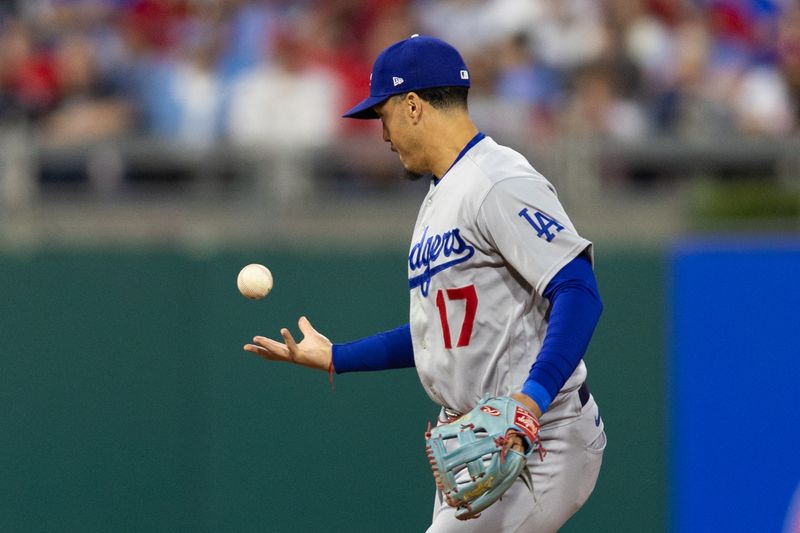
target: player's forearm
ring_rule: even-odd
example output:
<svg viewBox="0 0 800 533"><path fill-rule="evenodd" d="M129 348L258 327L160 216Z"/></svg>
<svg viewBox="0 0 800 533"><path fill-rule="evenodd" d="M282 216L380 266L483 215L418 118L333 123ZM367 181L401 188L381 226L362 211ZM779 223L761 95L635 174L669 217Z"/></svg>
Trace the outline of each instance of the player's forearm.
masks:
<svg viewBox="0 0 800 533"><path fill-rule="evenodd" d="M551 310L548 328L541 350L521 391L534 400L541 410L545 412L554 398L572 374L585 353L596 325L602 312L602 305L594 276L589 261L580 256L563 269L553 280L545 293L551 301Z"/></svg>
<svg viewBox="0 0 800 533"><path fill-rule="evenodd" d="M409 323L397 328L349 343L334 344L332 354L334 371L338 374L357 371L371 371L414 367L414 357Z"/></svg>

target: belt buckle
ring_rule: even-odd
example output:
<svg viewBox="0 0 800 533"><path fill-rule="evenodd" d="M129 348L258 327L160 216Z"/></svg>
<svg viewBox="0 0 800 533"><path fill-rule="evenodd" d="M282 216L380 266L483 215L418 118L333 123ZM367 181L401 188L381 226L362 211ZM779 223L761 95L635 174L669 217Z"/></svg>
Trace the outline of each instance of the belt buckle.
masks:
<svg viewBox="0 0 800 533"><path fill-rule="evenodd" d="M447 407L443 407L443 413L447 419L447 423L451 423L460 418L464 414L452 409Z"/></svg>

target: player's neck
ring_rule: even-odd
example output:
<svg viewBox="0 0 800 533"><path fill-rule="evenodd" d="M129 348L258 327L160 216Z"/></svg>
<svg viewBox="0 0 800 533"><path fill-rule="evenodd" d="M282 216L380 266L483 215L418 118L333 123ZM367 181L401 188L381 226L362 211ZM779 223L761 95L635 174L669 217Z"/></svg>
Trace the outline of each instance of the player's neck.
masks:
<svg viewBox="0 0 800 533"><path fill-rule="evenodd" d="M463 149L478 132L477 128L472 122L467 114L459 115L455 117L451 117L446 121L440 121L435 131L430 144L430 150L431 172L437 178L441 178L451 166Z"/></svg>

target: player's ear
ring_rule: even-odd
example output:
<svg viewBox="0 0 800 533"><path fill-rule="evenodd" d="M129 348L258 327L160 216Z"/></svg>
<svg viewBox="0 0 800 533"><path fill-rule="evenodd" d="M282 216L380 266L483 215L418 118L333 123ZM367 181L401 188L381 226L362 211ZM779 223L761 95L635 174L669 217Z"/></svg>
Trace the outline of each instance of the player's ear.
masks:
<svg viewBox="0 0 800 533"><path fill-rule="evenodd" d="M420 119L423 110L422 101L418 94L412 91L412 92L407 93L404 103L404 110L407 116L413 123L417 123Z"/></svg>

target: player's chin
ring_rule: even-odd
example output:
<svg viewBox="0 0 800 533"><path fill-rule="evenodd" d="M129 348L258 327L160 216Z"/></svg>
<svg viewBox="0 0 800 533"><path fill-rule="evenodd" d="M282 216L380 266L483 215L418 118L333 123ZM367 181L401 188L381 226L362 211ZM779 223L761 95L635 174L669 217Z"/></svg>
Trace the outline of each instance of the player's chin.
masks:
<svg viewBox="0 0 800 533"><path fill-rule="evenodd" d="M414 171L404 167L402 173L403 178L410 181L416 181L420 179L427 174L423 173L418 173Z"/></svg>

